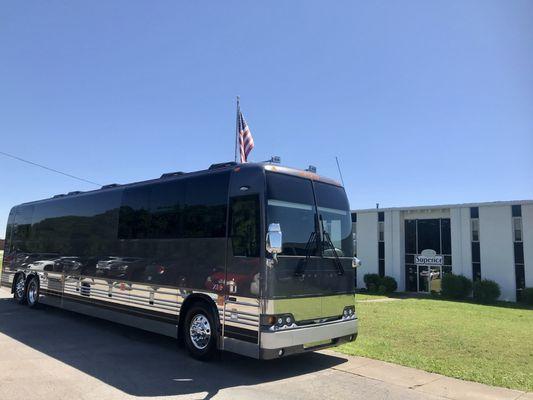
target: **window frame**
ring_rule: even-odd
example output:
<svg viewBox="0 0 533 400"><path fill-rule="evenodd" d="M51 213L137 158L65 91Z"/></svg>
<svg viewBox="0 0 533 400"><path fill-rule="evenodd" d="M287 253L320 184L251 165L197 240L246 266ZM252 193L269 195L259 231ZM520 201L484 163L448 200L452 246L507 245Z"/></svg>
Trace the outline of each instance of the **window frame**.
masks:
<svg viewBox="0 0 533 400"><path fill-rule="evenodd" d="M472 218L470 221L470 227L471 241L474 242L480 242L480 223L479 218ZM474 229L474 225L478 225L476 227L476 229ZM474 232L476 232L476 237L474 237Z"/></svg>
<svg viewBox="0 0 533 400"><path fill-rule="evenodd" d="M512 225L513 242L523 242L523 230L522 217L516 216L518 217L513 217L513 227ZM517 234L516 236L517 229L516 225L515 225L518 220L519 229L517 230L520 232L520 236L517 240Z"/></svg>

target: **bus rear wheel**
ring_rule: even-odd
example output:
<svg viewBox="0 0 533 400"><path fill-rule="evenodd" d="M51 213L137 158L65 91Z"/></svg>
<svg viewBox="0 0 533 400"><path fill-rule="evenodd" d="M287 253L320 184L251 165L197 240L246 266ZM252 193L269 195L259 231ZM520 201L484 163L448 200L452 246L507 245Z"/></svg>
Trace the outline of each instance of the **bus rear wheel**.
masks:
<svg viewBox="0 0 533 400"><path fill-rule="evenodd" d="M200 304L191 306L186 315L184 327L183 331L184 339L187 349L191 356L199 360L206 361L212 359L217 352L216 339L217 331L214 319L211 312L207 308Z"/></svg>
<svg viewBox="0 0 533 400"><path fill-rule="evenodd" d="M13 295L15 300L20 304L25 304L26 300L26 296L25 279L24 275L21 273L19 273L16 278L14 285Z"/></svg>
<svg viewBox="0 0 533 400"><path fill-rule="evenodd" d="M27 283L26 288L26 299L27 305L31 308L35 308L38 306L39 302L39 282L37 277L34 276L29 279L28 285Z"/></svg>

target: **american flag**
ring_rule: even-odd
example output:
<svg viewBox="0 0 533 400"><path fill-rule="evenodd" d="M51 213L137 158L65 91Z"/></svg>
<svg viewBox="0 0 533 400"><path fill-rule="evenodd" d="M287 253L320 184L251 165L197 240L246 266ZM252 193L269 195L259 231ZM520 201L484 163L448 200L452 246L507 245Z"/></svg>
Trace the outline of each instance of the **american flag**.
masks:
<svg viewBox="0 0 533 400"><path fill-rule="evenodd" d="M237 130L239 146L240 156L240 162L245 164L248 160L248 156L254 147L254 141L252 135L248 126L240 110L238 112L238 125Z"/></svg>

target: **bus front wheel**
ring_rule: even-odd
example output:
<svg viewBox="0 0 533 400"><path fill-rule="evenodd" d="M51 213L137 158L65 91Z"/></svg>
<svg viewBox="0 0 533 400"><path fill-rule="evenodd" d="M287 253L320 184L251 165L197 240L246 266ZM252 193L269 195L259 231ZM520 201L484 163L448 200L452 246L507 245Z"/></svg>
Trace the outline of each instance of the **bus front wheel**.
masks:
<svg viewBox="0 0 533 400"><path fill-rule="evenodd" d="M216 340L217 329L211 312L204 306L200 304L194 304L188 311L185 318L184 335L184 339L188 352L195 358L201 360L211 360L217 351Z"/></svg>
<svg viewBox="0 0 533 400"><path fill-rule="evenodd" d="M25 278L23 274L19 273L16 278L13 289L13 295L15 300L20 304L25 304L26 300L26 295Z"/></svg>

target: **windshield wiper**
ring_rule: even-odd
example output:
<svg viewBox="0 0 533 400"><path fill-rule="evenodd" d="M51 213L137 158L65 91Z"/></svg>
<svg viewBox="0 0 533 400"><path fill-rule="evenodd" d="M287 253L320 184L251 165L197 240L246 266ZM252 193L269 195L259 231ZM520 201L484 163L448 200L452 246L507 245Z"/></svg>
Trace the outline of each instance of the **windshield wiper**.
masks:
<svg viewBox="0 0 533 400"><path fill-rule="evenodd" d="M299 261L297 267L295 271L295 275L298 276L302 276L304 273L311 256L311 252L312 250L316 249L317 241L317 233L315 229L310 235L305 247L305 259ZM311 247L314 242L314 246L315 245L314 249Z"/></svg>
<svg viewBox="0 0 533 400"><path fill-rule="evenodd" d="M324 243L330 249L331 249L334 255L333 261L337 268L337 273L339 276L344 274L344 269L338 255L337 250L334 245L328 232L324 228L324 224L323 219L320 213L319 218L322 230L323 238L321 251L323 256L325 248Z"/></svg>
<svg viewBox="0 0 533 400"><path fill-rule="evenodd" d="M322 215L319 215L320 224L323 236L323 241L318 241L318 234L316 230L311 233L305 247L305 259L299 261L295 273L296 276L302 276L304 273L310 259L312 251L318 248L320 249L321 257L324 258L324 250L329 249L334 253L333 262L337 269L337 275L342 276L344 273L344 269L338 255L337 250L334 245L328 232L324 229L324 225ZM314 249L312 246L314 243Z"/></svg>

